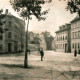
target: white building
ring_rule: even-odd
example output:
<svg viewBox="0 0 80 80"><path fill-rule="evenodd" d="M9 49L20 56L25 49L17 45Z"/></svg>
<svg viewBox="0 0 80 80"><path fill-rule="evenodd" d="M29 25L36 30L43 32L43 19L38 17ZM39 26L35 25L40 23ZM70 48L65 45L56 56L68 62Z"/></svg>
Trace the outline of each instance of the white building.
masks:
<svg viewBox="0 0 80 80"><path fill-rule="evenodd" d="M60 26L58 31L56 31L56 51L59 52L66 52L64 53L69 52L71 52L71 25L70 24L67 24Z"/></svg>
<svg viewBox="0 0 80 80"><path fill-rule="evenodd" d="M24 50L25 40L25 22L22 20L12 15L7 13L4 19L3 20L5 21L4 25L0 26L1 27L3 28L4 32L2 33L0 33L0 53L11 52L18 52L20 49L21 51ZM6 32L5 29L8 29Z"/></svg>
<svg viewBox="0 0 80 80"><path fill-rule="evenodd" d="M73 53L75 48L77 51L80 49L80 19L78 15L74 20L71 21L71 50Z"/></svg>

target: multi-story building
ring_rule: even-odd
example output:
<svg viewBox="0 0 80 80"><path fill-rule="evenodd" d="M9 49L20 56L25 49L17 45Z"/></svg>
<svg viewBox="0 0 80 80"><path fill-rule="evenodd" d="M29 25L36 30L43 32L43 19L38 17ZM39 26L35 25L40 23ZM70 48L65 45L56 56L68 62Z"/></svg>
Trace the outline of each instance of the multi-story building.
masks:
<svg viewBox="0 0 80 80"><path fill-rule="evenodd" d="M77 51L80 49L80 17L78 16L73 20L71 22L71 50L73 53L75 48Z"/></svg>
<svg viewBox="0 0 80 80"><path fill-rule="evenodd" d="M63 52L67 53L65 52L71 52L71 25L70 24L66 24L61 26L60 26L58 31L56 31L56 51Z"/></svg>
<svg viewBox="0 0 80 80"><path fill-rule="evenodd" d="M3 31L5 32L1 33L0 34L0 52L18 52L19 50L23 51L24 50L25 40L25 22L22 20L10 14L8 14L8 10L7 10L5 15L4 13L5 16L3 20L5 21L4 25L2 25ZM6 28L7 30L8 31L5 30Z"/></svg>

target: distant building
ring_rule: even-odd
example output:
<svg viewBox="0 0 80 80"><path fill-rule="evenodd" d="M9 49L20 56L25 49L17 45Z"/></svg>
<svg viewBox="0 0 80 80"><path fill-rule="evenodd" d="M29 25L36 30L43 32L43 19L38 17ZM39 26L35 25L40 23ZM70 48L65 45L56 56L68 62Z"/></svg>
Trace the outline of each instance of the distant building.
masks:
<svg viewBox="0 0 80 80"><path fill-rule="evenodd" d="M61 52L63 52L68 53L66 52L71 52L71 25L70 24L67 24L60 26L58 31L56 31L56 51Z"/></svg>
<svg viewBox="0 0 80 80"><path fill-rule="evenodd" d="M71 50L73 53L76 48L77 52L80 48L80 19L78 15L74 20L71 21Z"/></svg>
<svg viewBox="0 0 80 80"><path fill-rule="evenodd" d="M0 33L0 53L9 52L18 52L20 49L20 51L24 51L25 45L25 22L22 20L10 14L8 14L8 10L6 10L5 14L6 12L6 16L4 13L5 17L4 20L5 22L3 26L0 26L1 27L3 27L3 30L7 29L9 30L2 32L4 33Z"/></svg>

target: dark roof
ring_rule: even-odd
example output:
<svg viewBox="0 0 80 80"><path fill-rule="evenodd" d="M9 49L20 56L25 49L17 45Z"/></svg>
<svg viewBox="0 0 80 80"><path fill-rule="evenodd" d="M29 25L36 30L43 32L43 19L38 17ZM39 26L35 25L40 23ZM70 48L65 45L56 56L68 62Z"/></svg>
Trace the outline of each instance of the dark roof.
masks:
<svg viewBox="0 0 80 80"><path fill-rule="evenodd" d="M56 31L55 33L57 33L70 30L71 27L67 27L67 28Z"/></svg>

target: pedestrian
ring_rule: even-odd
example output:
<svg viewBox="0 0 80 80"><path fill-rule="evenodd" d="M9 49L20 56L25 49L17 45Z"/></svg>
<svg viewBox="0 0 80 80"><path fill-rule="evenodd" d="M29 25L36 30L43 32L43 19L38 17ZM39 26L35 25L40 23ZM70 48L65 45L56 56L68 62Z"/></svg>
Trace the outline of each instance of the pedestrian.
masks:
<svg viewBox="0 0 80 80"><path fill-rule="evenodd" d="M75 48L74 53L75 58L77 55L77 50Z"/></svg>
<svg viewBox="0 0 80 80"><path fill-rule="evenodd" d="M44 57L44 53L43 49L40 49L41 60L42 62Z"/></svg>

